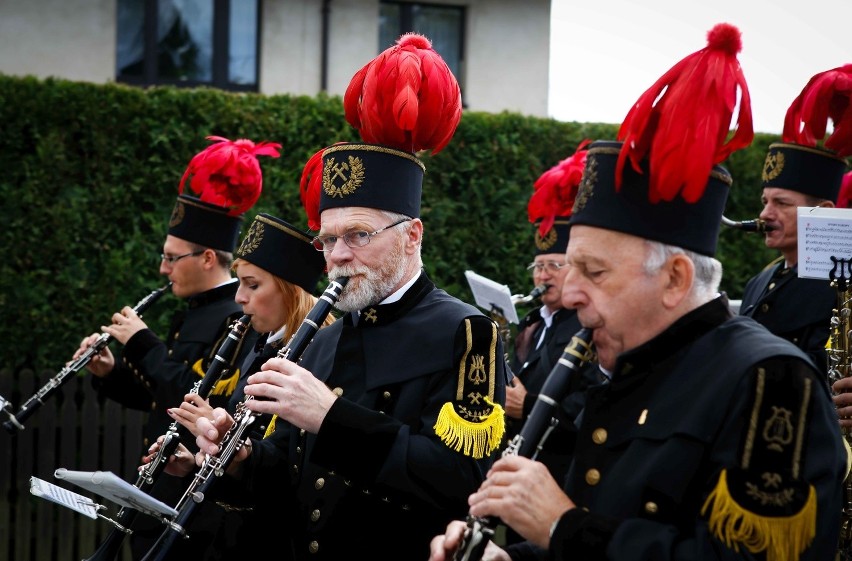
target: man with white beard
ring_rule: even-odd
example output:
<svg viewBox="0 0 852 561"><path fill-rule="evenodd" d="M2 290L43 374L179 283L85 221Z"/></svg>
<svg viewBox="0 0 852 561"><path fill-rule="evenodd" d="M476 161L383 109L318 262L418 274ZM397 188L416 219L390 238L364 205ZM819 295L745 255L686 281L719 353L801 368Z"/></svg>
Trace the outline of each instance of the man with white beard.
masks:
<svg viewBox="0 0 852 561"><path fill-rule="evenodd" d="M440 150L449 141L461 115L457 83L452 78L449 100L458 101L458 112L440 108L441 114L425 121L433 128L453 116L436 142L416 140L416 133L403 134L405 147L389 138L377 143L375 126L370 142L336 144L319 152L306 167L302 195L311 229L320 229L312 243L325 255L329 279L349 278L335 306L344 313L334 324L318 331L299 361L275 357L249 378L245 393L256 398L247 403L252 411L277 415L274 433L240 451L229 471L259 503L255 508L278 521L279 532L257 536L280 551L285 538L291 539L295 558L311 560L361 558L376 560L426 559L431 537L468 510L467 496L478 488L496 457L503 434L506 372L503 347L496 325L487 315L436 287L424 271L421 255L424 225L419 216L424 165L413 153L422 149ZM201 451L213 454L232 420L220 409L211 421L199 420ZM422 36L408 36L380 57L394 57L403 46L406 56L428 57L432 69L444 64ZM346 91L347 117L364 96ZM430 87L441 81L432 73Z"/></svg>

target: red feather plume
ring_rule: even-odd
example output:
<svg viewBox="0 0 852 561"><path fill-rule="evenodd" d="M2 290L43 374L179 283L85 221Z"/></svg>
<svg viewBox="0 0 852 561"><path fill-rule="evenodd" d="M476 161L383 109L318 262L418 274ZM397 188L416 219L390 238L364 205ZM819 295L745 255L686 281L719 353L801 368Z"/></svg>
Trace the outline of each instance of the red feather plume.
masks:
<svg viewBox="0 0 852 561"><path fill-rule="evenodd" d="M326 148L322 148L311 157L304 166L300 181L300 199L307 216L308 226L310 230L318 231L321 225L319 208L321 196L321 191L323 171L323 165L322 156ZM342 144L342 141L334 144Z"/></svg>
<svg viewBox="0 0 852 561"><path fill-rule="evenodd" d="M824 147L834 151L842 158L852 154L852 63L819 73L812 77L788 109L785 120L782 136L783 141L806 146L815 147L824 140ZM829 118L833 124L833 132L825 139Z"/></svg>
<svg viewBox="0 0 852 561"><path fill-rule="evenodd" d="M461 120L462 108L460 86L446 63L432 47L431 42L424 36L414 33L405 33L395 44L357 71L350 82L344 95L345 118L359 133L364 142L385 145L409 152L429 150L435 155L448 144Z"/></svg>
<svg viewBox="0 0 852 561"><path fill-rule="evenodd" d="M252 140L240 139L234 142L219 136L208 136L207 139L217 142L194 156L180 180L179 193L183 193L185 183L191 175L190 186L193 192L203 201L229 209L228 214L232 216L240 215L249 209L258 201L262 188L262 175L257 156L266 156L279 157L280 143L263 142L256 144Z"/></svg>
<svg viewBox="0 0 852 561"><path fill-rule="evenodd" d="M852 170L844 175L836 204L836 208L852 208Z"/></svg>
<svg viewBox="0 0 852 561"><path fill-rule="evenodd" d="M583 140L572 155L564 159L544 173L533 183L534 191L528 204L528 216L531 223L541 220L539 227L540 236L545 236L551 229L557 216L564 217L570 216L582 177L585 166L587 153L586 147L591 140Z"/></svg>
<svg viewBox="0 0 852 561"><path fill-rule="evenodd" d="M628 159L634 169L641 174L640 161L649 157L649 197L652 202L670 201L679 194L688 202L697 202L703 195L712 167L723 161L733 152L749 145L754 137L749 93L744 75L736 56L741 50L741 33L734 25L720 23L707 33L708 46L684 58L668 71L644 93L630 110L620 128L617 139L624 142L616 167L616 187L620 189L623 166ZM736 131L727 141L733 116L736 108L738 90L740 95Z"/></svg>

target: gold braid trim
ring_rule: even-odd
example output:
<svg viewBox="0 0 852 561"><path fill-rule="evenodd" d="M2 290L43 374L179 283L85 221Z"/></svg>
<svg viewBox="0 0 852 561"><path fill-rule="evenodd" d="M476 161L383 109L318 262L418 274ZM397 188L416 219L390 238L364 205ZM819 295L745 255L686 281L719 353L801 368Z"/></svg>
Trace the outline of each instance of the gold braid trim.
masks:
<svg viewBox="0 0 852 561"><path fill-rule="evenodd" d="M218 380L211 391L209 395L219 395L230 396L235 391L239 378L240 370L236 369L234 374L227 378ZM202 378L206 375L202 368L202 359L200 359L193 365L192 370Z"/></svg>
<svg viewBox="0 0 852 561"><path fill-rule="evenodd" d="M475 422L464 419L455 411L453 403L448 402L443 405L440 411L434 427L436 433L446 445L457 451L463 451L463 455L470 456L476 459L481 459L488 456L500 446L505 429L504 411L502 407L485 397L485 402L492 407L491 413L482 416Z"/></svg>
<svg viewBox="0 0 852 561"><path fill-rule="evenodd" d="M817 505L816 492L813 486L809 486L809 495L802 509L794 515L786 517L767 517L745 510L731 497L727 483L727 471L723 470L715 488L708 497L701 510L702 516L712 504L708 522L710 531L730 548L738 552L740 543L751 553L766 551L766 561L786 561L797 558L811 543L816 533L816 515Z"/></svg>

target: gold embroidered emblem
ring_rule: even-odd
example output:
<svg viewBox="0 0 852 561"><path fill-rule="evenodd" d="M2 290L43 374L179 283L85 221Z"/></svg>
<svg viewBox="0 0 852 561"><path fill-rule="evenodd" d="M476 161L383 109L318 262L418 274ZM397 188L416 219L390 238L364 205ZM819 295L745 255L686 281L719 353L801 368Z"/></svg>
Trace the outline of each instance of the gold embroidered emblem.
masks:
<svg viewBox="0 0 852 561"><path fill-rule="evenodd" d="M762 178L763 182L771 181L778 177L782 173L785 163L785 158L783 152L772 152L767 155L762 173Z"/></svg>
<svg viewBox="0 0 852 561"><path fill-rule="evenodd" d="M474 355L472 358L470 370L468 374L468 379L473 383L478 385L487 381L487 373L485 369L485 357L481 355Z"/></svg>
<svg viewBox="0 0 852 561"><path fill-rule="evenodd" d="M589 157L585 168L582 177L575 200L572 213L576 213L582 210L594 193L594 188L598 178L597 173L597 168L598 164L597 159L593 157Z"/></svg>
<svg viewBox="0 0 852 561"><path fill-rule="evenodd" d="M363 318L364 320L368 320L375 324L376 323L378 319L376 313L376 309L374 308L370 308L365 314L364 312Z"/></svg>
<svg viewBox="0 0 852 561"><path fill-rule="evenodd" d="M185 207L182 201L178 201L175 206L170 217L169 224L169 228L176 226L182 222L185 216Z"/></svg>
<svg viewBox="0 0 852 561"><path fill-rule="evenodd" d="M363 182L365 173L363 161L359 158L355 156L348 156L348 162L342 162L338 164L333 157L328 158L325 164L323 174L323 189L326 194L331 197L342 197L353 194Z"/></svg>
<svg viewBox="0 0 852 561"><path fill-rule="evenodd" d="M782 451L784 446L788 445L793 439L792 413L789 409L772 406L772 415L766 422L762 434L763 438L768 442L768 448L772 450Z"/></svg>
<svg viewBox="0 0 852 561"><path fill-rule="evenodd" d="M237 256L242 256L247 255L255 251L260 245L264 235L265 228L262 223L255 221L251 226L240 246L237 252Z"/></svg>
<svg viewBox="0 0 852 561"><path fill-rule="evenodd" d="M555 229L552 227L544 237L541 236L539 231L536 229L535 240L535 244L538 249L543 251L553 247L557 240L557 235Z"/></svg>

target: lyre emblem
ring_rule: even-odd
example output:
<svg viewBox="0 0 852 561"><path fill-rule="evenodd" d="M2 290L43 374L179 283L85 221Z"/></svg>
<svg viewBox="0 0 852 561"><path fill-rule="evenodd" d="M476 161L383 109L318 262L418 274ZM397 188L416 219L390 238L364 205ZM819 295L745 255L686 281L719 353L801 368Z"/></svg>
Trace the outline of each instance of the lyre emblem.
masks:
<svg viewBox="0 0 852 561"><path fill-rule="evenodd" d="M789 409L772 406L772 415L766 422L762 434L763 438L768 442L768 448L778 451L782 451L783 447L789 444L793 439L792 413Z"/></svg>
<svg viewBox="0 0 852 561"><path fill-rule="evenodd" d="M472 357L472 362L470 370L468 374L468 379L475 384L483 384L487 379L484 363L485 361L485 357L481 355L476 355Z"/></svg>

